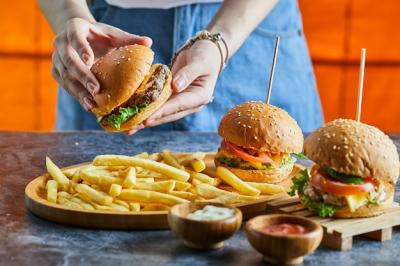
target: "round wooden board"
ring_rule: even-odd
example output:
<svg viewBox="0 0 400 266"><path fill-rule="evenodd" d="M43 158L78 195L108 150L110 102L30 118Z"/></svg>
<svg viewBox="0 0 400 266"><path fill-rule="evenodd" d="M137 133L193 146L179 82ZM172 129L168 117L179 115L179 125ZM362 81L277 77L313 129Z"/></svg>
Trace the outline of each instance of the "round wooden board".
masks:
<svg viewBox="0 0 400 266"><path fill-rule="evenodd" d="M51 203L46 200L45 187L46 182L49 178L49 174L44 174L31 181L25 188L25 202L27 207L30 211L38 216L48 220L63 224L90 228L105 229L169 229L167 218L168 216L168 211L131 212L127 213L123 212L101 211L100 210L90 211L86 210L69 208L58 204ZM234 205L242 211L244 219L248 219L257 215L265 213L266 203L268 200L279 197L279 195L273 195L271 196L266 196L256 201L249 203L245 203ZM206 156L205 161L208 166L213 166L213 154L211 153ZM296 165L291 175L293 176L299 171L300 167ZM81 165L89 164L88 162L63 168L63 170ZM290 186L288 183L284 186ZM286 179L290 182L290 179Z"/></svg>

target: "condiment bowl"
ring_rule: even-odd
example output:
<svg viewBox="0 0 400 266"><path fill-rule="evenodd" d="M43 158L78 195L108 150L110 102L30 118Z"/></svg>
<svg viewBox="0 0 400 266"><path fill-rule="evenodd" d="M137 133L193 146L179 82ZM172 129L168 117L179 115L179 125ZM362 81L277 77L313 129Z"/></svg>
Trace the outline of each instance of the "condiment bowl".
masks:
<svg viewBox="0 0 400 266"><path fill-rule="evenodd" d="M168 222L171 229L179 236L183 239L185 246L196 249L214 249L222 247L224 243L223 241L227 239L235 233L240 227L242 220L242 212L237 208L231 207L217 203L207 203L194 202L190 203L185 203L176 205L171 208L168 215ZM187 215L203 208L208 205L211 205L219 207L234 209L234 215L229 218L218 220L204 221L194 220L187 218Z"/></svg>
<svg viewBox="0 0 400 266"><path fill-rule="evenodd" d="M303 262L303 256L304 256L312 252L318 247L321 242L323 234L322 228L318 223L306 218L297 216L280 214L274 214L272 215L266 215L258 216L248 221L245 227L246 235L250 243L256 250L262 254L267 262L275 264L287 264L291 265L295 264L299 264ZM260 229L273 225L287 223L301 225L308 231L300 234L277 234L262 232Z"/></svg>

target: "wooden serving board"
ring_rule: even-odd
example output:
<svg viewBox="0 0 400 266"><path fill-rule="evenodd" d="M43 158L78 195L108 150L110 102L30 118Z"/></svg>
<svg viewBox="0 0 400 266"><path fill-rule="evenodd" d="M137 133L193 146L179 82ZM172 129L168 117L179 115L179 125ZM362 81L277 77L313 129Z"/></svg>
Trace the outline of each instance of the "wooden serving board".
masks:
<svg viewBox="0 0 400 266"><path fill-rule="evenodd" d="M400 225L400 208L398 203L393 203L392 207L388 208L386 213L380 216L365 218L339 219L335 218L322 218L315 215L304 207L297 196L293 197L281 194L278 198L267 202L267 212L275 213L278 212L302 216L318 222L322 225L324 233L322 244L330 248L338 250L348 250L352 248L353 237L358 236L364 236L374 240L383 241L390 240L392 236L392 227Z"/></svg>
<svg viewBox="0 0 400 266"><path fill-rule="evenodd" d="M47 201L45 187L46 181L51 177L47 174L44 174L31 181L25 188L25 202L28 209L36 215L51 221L69 225L91 228L106 229L168 229L168 223L167 218L168 216L168 211L131 212L118 212L94 210L92 211L79 209L75 209L52 203ZM233 205L241 209L244 219L248 219L261 214L265 214L266 203L271 200L282 197L282 194L275 194L277 195L266 196L256 201ZM208 153L205 158L206 165L210 167L214 167L214 153ZM88 162L76 165L70 166L62 169L64 170L75 167L89 164ZM293 170L292 177L300 170L298 165ZM287 182L292 182L289 177ZM284 186L290 187L289 183ZM180 154L181 157L186 154Z"/></svg>

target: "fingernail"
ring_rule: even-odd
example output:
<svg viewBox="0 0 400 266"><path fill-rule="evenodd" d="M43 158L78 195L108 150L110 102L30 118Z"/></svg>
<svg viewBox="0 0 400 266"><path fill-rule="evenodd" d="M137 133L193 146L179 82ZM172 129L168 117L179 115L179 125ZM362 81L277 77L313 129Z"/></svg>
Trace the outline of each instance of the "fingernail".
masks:
<svg viewBox="0 0 400 266"><path fill-rule="evenodd" d="M175 78L174 81L175 89L176 87L177 91L180 91L184 89L186 84L185 83L185 79L181 76L179 76Z"/></svg>
<svg viewBox="0 0 400 266"><path fill-rule="evenodd" d="M84 107L86 111L91 111L89 110L93 109L94 106L92 102L88 97L84 97L83 99L84 105Z"/></svg>
<svg viewBox="0 0 400 266"><path fill-rule="evenodd" d="M91 94L94 95L98 92L98 86L97 86L92 82L88 82L86 86L86 87Z"/></svg>
<svg viewBox="0 0 400 266"><path fill-rule="evenodd" d="M84 53L82 56L83 60L84 61L86 65L90 65L90 56L88 54Z"/></svg>

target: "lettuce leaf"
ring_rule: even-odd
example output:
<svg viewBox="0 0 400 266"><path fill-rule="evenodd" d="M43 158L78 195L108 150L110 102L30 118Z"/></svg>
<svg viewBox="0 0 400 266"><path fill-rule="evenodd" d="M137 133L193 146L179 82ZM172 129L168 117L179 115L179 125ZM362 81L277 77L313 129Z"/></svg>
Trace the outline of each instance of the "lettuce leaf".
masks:
<svg viewBox="0 0 400 266"><path fill-rule="evenodd" d="M353 175L349 175L341 173L338 172L329 167L323 167L323 169L329 176L338 181L347 184L363 184L364 182L362 177L357 176Z"/></svg>
<svg viewBox="0 0 400 266"><path fill-rule="evenodd" d="M120 129L121 125L128 120L134 116L138 113L143 109L148 106L147 102L142 104L134 105L127 107L120 107L118 110L118 114L112 114L107 117L107 122L112 125L117 129Z"/></svg>
<svg viewBox="0 0 400 266"><path fill-rule="evenodd" d="M280 165L279 166L280 168L284 168L288 166L292 165L296 162L296 158L293 157L289 155L287 155L282 161Z"/></svg>
<svg viewBox="0 0 400 266"><path fill-rule="evenodd" d="M297 176L293 178L293 184L290 191L288 193L291 197L297 194L301 196L301 201L303 205L307 207L311 211L316 212L321 217L329 217L333 216L335 212L342 208L342 206L335 205L326 203L319 201L313 199L307 195L304 194L304 186L308 183L309 179L308 169L302 169Z"/></svg>

